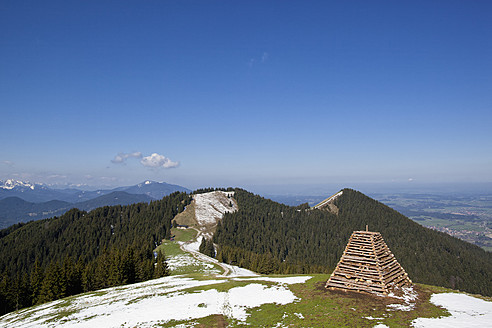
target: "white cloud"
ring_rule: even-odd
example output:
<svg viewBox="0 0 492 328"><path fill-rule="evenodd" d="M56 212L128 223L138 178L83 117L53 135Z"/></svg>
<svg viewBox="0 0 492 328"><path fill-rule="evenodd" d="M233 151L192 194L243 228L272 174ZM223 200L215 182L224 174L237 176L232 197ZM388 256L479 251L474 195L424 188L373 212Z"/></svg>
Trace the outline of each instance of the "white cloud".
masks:
<svg viewBox="0 0 492 328"><path fill-rule="evenodd" d="M116 177L112 177L103 176L99 177L100 180L106 182L114 182L118 180Z"/></svg>
<svg viewBox="0 0 492 328"><path fill-rule="evenodd" d="M142 158L142 153L140 152L134 152L130 153L118 153L111 162L116 164L120 164L125 163L128 158Z"/></svg>
<svg viewBox="0 0 492 328"><path fill-rule="evenodd" d="M261 56L262 57L258 57L250 58L248 62L248 66L251 68L255 66L257 63L260 64L264 64L268 61L269 57L269 53L267 52L263 52Z"/></svg>
<svg viewBox="0 0 492 328"><path fill-rule="evenodd" d="M67 176L62 174L51 174L47 176L46 175L46 179L50 180L65 179L67 178Z"/></svg>
<svg viewBox="0 0 492 328"><path fill-rule="evenodd" d="M147 167L154 168L173 168L178 166L180 162L174 162L168 158L162 155L155 153L154 153L149 156L143 157L141 161L140 162L141 164Z"/></svg>

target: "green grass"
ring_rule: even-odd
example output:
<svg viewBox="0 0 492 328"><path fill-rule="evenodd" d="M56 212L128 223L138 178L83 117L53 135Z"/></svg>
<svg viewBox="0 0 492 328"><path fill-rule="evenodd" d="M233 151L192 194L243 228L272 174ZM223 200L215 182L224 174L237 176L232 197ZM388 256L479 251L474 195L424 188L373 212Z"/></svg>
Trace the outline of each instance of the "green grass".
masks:
<svg viewBox="0 0 492 328"><path fill-rule="evenodd" d="M423 300L418 301L413 311L388 311L387 305L400 302L398 300L370 295L348 292L325 290L324 284L330 275L313 275L315 276L304 284L291 285L290 288L300 300L286 305L267 304L249 311L251 315L247 320L248 325L256 327L271 327L280 323L282 327L372 327L381 322L390 327L406 327L410 326L411 321L419 317L436 317L447 315L446 311L431 304L428 300L432 292L428 287L420 285L416 286ZM376 320L367 319L366 317L381 318ZM238 328L244 325L237 323Z"/></svg>
<svg viewBox="0 0 492 328"><path fill-rule="evenodd" d="M177 229L173 228L171 231L171 235L175 235L175 240L173 241L166 240L154 250L163 250L166 256L167 257L179 255L187 254L189 253L182 251L178 243L179 241L184 242L191 241L196 237L197 231L193 229Z"/></svg>
<svg viewBox="0 0 492 328"><path fill-rule="evenodd" d="M181 249L179 245L176 242L166 241L159 245L156 249L156 251L163 250L166 257L169 257L186 254Z"/></svg>
<svg viewBox="0 0 492 328"><path fill-rule="evenodd" d="M211 315L206 317L189 321L179 321L173 320L169 322L159 324L159 327L165 327L169 328L176 327L185 328L183 327L198 328L211 328L232 327L228 325L228 318L226 318L222 315Z"/></svg>
<svg viewBox="0 0 492 328"><path fill-rule="evenodd" d="M175 235L175 241L179 241L186 242L193 240L196 236L197 235L197 231L191 228L185 229L172 228L171 231L171 235Z"/></svg>

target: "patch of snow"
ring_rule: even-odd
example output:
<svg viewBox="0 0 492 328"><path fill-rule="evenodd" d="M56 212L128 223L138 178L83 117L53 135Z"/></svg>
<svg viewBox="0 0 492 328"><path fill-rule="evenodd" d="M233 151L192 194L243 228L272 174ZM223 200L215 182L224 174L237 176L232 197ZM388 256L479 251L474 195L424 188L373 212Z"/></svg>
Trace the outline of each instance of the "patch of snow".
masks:
<svg viewBox="0 0 492 328"><path fill-rule="evenodd" d="M287 284L285 285L294 284L304 283L308 280L312 278L312 276L306 276L284 277L266 277L260 276L262 277L242 278L236 278L233 280L242 281L253 280L257 280L273 282L281 284Z"/></svg>
<svg viewBox="0 0 492 328"><path fill-rule="evenodd" d="M304 319L304 317L302 313L294 313L294 316L295 314L298 318L303 319Z"/></svg>
<svg viewBox="0 0 492 328"><path fill-rule="evenodd" d="M178 243L185 251L192 252L198 252L201 241L201 238L199 242L197 237L196 239L191 242L184 242L178 241Z"/></svg>
<svg viewBox="0 0 492 328"><path fill-rule="evenodd" d="M319 208L323 206L332 201L333 201L343 194L343 191L341 191L326 199L315 206L313 207L315 208Z"/></svg>
<svg viewBox="0 0 492 328"><path fill-rule="evenodd" d="M187 254L182 254L184 255L180 255L172 256L168 257L166 261L169 269L173 272L174 271L179 271L180 268L187 267L197 267L196 271L215 275L220 274L220 271L216 269L214 265L210 263L205 262L198 260L192 256Z"/></svg>
<svg viewBox="0 0 492 328"><path fill-rule="evenodd" d="M413 327L423 328L430 327L434 328L445 327L492 327L492 302L490 302L464 294L450 293L442 293L440 294L433 294L430 299L430 302L437 306L444 308L452 315L448 317L434 318L418 318L412 321Z"/></svg>
<svg viewBox="0 0 492 328"><path fill-rule="evenodd" d="M418 293L414 290L413 286L409 286L411 287L404 287L398 288L400 287L394 287L397 292L400 290L402 291L402 294L398 293L398 295L395 295L394 291L391 291L388 295L388 296L399 299L406 301L404 302L408 302L415 301L418 297Z"/></svg>
<svg viewBox="0 0 492 328"><path fill-rule="evenodd" d="M418 293L414 290L413 285L409 287L395 287L396 295L393 290L387 295L393 298L399 299L404 301L404 304L399 303L391 304L387 305L388 310L410 311L414 309L415 305L415 301L416 301L418 297Z"/></svg>
<svg viewBox="0 0 492 328"><path fill-rule="evenodd" d="M376 325L372 328L389 328L389 327L383 324L380 323Z"/></svg>
<svg viewBox="0 0 492 328"><path fill-rule="evenodd" d="M410 304L391 304L387 305L387 309L388 308L392 310L406 311L410 311L414 309L415 305L414 303Z"/></svg>
<svg viewBox="0 0 492 328"><path fill-rule="evenodd" d="M221 263L220 262L221 266L227 267L229 270L229 274L226 276L231 277L238 277L249 276L249 277L253 276L257 276L260 275L250 270L236 266L224 263Z"/></svg>
<svg viewBox="0 0 492 328"><path fill-rule="evenodd" d="M370 316L366 316L368 317L365 317L365 319L372 320L384 320L384 318L379 318Z"/></svg>
<svg viewBox="0 0 492 328"><path fill-rule="evenodd" d="M151 184L152 182L148 180L146 182L145 180L145 185Z"/></svg>

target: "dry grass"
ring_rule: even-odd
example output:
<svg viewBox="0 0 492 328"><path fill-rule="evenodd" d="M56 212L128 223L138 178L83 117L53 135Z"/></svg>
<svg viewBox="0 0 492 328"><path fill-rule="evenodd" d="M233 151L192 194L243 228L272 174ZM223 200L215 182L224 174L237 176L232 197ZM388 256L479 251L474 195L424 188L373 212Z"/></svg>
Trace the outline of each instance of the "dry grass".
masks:
<svg viewBox="0 0 492 328"><path fill-rule="evenodd" d="M197 222L195 215L195 203L193 200L186 208L183 212L179 213L174 219L178 224L182 225L186 225L192 227L196 227L198 223Z"/></svg>

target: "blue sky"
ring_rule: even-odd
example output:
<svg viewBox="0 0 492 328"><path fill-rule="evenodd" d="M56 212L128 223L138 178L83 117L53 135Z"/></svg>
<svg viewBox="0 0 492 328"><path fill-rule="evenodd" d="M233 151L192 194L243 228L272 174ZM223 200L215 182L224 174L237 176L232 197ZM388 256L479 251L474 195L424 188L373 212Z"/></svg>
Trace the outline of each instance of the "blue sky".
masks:
<svg viewBox="0 0 492 328"><path fill-rule="evenodd" d="M485 1L152 1L0 1L0 179L12 178L49 183L82 183L92 185L129 185L148 179L175 183L191 188L206 186L238 186L280 190L302 185L377 183L427 183L492 182L492 2Z"/></svg>

